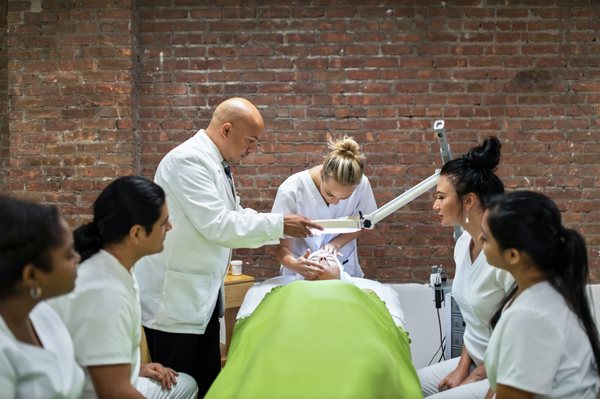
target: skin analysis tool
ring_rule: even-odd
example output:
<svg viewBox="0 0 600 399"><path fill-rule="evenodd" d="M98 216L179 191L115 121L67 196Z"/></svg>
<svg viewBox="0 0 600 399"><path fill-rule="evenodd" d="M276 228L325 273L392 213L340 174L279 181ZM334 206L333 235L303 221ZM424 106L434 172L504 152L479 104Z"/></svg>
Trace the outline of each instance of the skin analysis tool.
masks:
<svg viewBox="0 0 600 399"><path fill-rule="evenodd" d="M314 235L329 234L340 234L354 232L364 229L373 229L377 223L437 185L439 177L440 170L436 169L434 174L416 185L370 214L366 215L361 215L363 214L335 219L323 219L313 221L323 226L324 230L310 230ZM451 152L445 135L444 124L444 120L436 120L433 124L433 128L440 144L440 150L444 164L451 159ZM462 231L455 231L455 239L459 236Z"/></svg>

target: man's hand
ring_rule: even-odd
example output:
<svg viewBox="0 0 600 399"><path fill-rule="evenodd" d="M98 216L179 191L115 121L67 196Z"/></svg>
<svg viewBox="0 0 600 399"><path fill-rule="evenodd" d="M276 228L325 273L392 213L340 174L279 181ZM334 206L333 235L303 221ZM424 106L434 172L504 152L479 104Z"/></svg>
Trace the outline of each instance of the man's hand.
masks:
<svg viewBox="0 0 600 399"><path fill-rule="evenodd" d="M284 215L284 234L287 236L297 238L304 238L313 236L310 229L314 229L323 230L323 227L313 222L309 219L305 217L298 215L293 214Z"/></svg>
<svg viewBox="0 0 600 399"><path fill-rule="evenodd" d="M172 388L172 385L177 383L177 372L176 372L170 368L166 367L159 363L147 363L141 365L139 375L143 377L148 377L160 382L163 388L169 390Z"/></svg>

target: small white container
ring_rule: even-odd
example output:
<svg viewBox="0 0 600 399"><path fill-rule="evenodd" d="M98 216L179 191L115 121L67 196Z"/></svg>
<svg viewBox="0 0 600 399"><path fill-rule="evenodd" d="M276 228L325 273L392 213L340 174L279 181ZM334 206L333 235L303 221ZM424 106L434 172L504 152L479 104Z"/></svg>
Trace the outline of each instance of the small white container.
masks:
<svg viewBox="0 0 600 399"><path fill-rule="evenodd" d="M241 275L242 273L242 263L244 263L240 260L232 260L231 263L231 274L234 275Z"/></svg>

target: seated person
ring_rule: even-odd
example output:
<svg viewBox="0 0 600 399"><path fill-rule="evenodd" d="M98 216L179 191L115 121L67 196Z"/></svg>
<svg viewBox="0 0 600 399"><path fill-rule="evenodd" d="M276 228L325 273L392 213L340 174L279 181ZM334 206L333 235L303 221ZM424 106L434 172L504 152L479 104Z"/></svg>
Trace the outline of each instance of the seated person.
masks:
<svg viewBox="0 0 600 399"><path fill-rule="evenodd" d="M422 398L421 388L411 359L408 334L391 315L386 305L374 292L381 287L376 283L363 286L371 288L364 290L349 282L368 281L363 279L315 281L306 281L296 276L280 276L257 285L251 289L240 310L226 365L207 394L208 398ZM333 274L344 277L344 273L338 262L330 262L326 255L314 253L313 258L325 257L316 261L326 263ZM277 282L285 285L276 287Z"/></svg>
<svg viewBox="0 0 600 399"><path fill-rule="evenodd" d="M84 398L166 398L176 399L196 398L197 385L191 376L177 372L158 363L140 364L141 313L137 284L132 268L141 257L162 251L165 236L171 228L165 194L161 187L143 177L135 176L125 176L117 179L108 185L95 201L93 207L93 221L78 228L75 232L75 247L81 254L82 263L79 267L74 292L51 303L72 334L77 362L85 368Z"/></svg>

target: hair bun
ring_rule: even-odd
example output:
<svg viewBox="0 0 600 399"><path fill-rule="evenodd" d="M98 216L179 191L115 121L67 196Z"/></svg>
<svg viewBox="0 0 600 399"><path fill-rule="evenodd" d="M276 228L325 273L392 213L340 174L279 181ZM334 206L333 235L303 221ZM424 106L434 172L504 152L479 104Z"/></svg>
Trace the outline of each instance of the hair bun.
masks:
<svg viewBox="0 0 600 399"><path fill-rule="evenodd" d="M501 145L499 139L493 136L490 136L484 140L484 142L479 146L470 149L464 157L472 166L488 169L493 172L499 164L501 152Z"/></svg>

